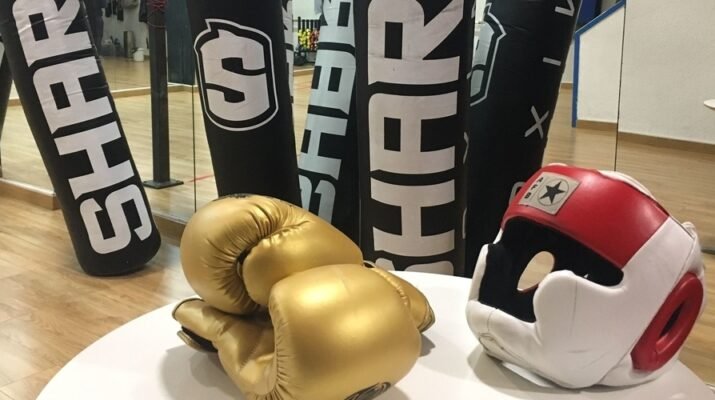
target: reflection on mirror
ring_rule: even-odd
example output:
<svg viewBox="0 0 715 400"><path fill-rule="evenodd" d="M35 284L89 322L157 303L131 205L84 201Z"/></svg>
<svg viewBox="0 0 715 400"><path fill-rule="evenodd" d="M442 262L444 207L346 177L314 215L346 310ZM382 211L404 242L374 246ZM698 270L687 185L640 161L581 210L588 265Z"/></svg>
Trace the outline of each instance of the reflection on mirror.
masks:
<svg viewBox="0 0 715 400"><path fill-rule="evenodd" d="M715 75L712 67L715 63L715 45L712 40L715 35L715 3L708 0L693 0L684 5L662 0L647 1L629 0L625 5L621 84L619 92L617 154L616 169L634 177L646 185L670 212L680 221L690 221L696 226L702 245L706 252L705 263L709 270L707 276L708 304L680 358L707 382L715 382L715 307L712 296L715 278L712 272L715 267L715 211L712 206L715 193L715 113L705 103L715 97Z"/></svg>
<svg viewBox="0 0 715 400"><path fill-rule="evenodd" d="M184 2L124 0L86 0L104 3L103 14L104 32L101 51L104 68L118 104L119 112L126 127L134 156L143 178L147 181L147 190L154 212L172 219L186 221L194 212L193 185L189 184L193 178L193 125L191 109L193 96L194 72L190 36L186 30L187 16Z"/></svg>
<svg viewBox="0 0 715 400"><path fill-rule="evenodd" d="M124 0L84 0L89 30L126 134L134 160L143 179L157 184L147 186L146 190L154 213L176 220L186 221L194 212L193 177L193 102L194 68L190 35L186 27L187 21L186 8L183 2ZM27 123L17 94L13 86L1 144L3 179L12 182L20 182L51 196L52 187Z"/></svg>

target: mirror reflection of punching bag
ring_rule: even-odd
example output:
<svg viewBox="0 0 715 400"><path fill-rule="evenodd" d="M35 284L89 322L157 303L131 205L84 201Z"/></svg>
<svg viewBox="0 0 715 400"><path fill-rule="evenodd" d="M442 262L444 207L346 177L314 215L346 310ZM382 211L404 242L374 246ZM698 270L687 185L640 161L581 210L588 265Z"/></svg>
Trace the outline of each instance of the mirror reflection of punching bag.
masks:
<svg viewBox="0 0 715 400"><path fill-rule="evenodd" d="M307 117L299 163L301 195L303 207L331 223L356 242L358 241L359 214L357 156L357 121L355 107L355 64L353 0L336 0L322 2L325 23L321 28Z"/></svg>
<svg viewBox="0 0 715 400"><path fill-rule="evenodd" d="M189 15L196 56L197 70L205 125L219 196L240 193L250 193L271 196L300 205L296 153L286 52L282 1L215 0L211 1L187 0Z"/></svg>
<svg viewBox="0 0 715 400"><path fill-rule="evenodd" d="M541 167L549 129L556 105L561 81L579 10L580 0L489 0L486 5L484 17L474 55L471 82L471 98L468 169L469 173L468 195L466 277L472 277L479 251L484 244L491 243L498 233L501 220L509 202L527 179Z"/></svg>
<svg viewBox="0 0 715 400"><path fill-rule="evenodd" d="M357 104L360 153L361 229L361 246L367 259L387 268L462 275L464 268L464 238L463 223L466 199L465 169L467 116L469 93L468 74L471 66L474 0L366 0L356 2Z"/></svg>
<svg viewBox="0 0 715 400"><path fill-rule="evenodd" d="M140 268L155 255L160 245L160 236L152 219L151 212L138 172L135 166L95 48L91 41L86 13L80 0L67 0L61 3L51 0L17 0L0 2L0 28L13 78L28 122L57 195L79 263L88 274L105 276L126 274Z"/></svg>

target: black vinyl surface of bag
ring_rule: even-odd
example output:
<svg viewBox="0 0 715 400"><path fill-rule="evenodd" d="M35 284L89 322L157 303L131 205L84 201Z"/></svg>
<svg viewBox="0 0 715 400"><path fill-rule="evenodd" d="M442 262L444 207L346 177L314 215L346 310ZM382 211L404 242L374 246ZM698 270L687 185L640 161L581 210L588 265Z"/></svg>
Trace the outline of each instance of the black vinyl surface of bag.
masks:
<svg viewBox="0 0 715 400"><path fill-rule="evenodd" d="M282 1L217 0L213 1L187 0L189 15L196 56L198 80L204 115L204 120L219 196L241 193L248 193L271 196L300 205L296 152L286 53L286 46Z"/></svg>
<svg viewBox="0 0 715 400"><path fill-rule="evenodd" d="M354 39L355 41L353 0L322 2L324 22L321 28L307 117L299 161L300 184L303 207L331 223L356 242L359 240L359 201L357 160L358 156L357 131L357 117L355 107L355 78L356 68Z"/></svg>
<svg viewBox="0 0 715 400"><path fill-rule="evenodd" d="M0 3L0 28L13 78L28 122L57 195L79 263L88 274L104 276L125 274L139 269L155 255L160 245L160 235L153 221L151 210L125 136L102 68L91 40L85 10L80 0L65 0L60 7L54 0L14 0Z"/></svg>
<svg viewBox="0 0 715 400"><path fill-rule="evenodd" d="M467 277L471 277L481 247L493 241L498 233L501 220L510 200L514 197L525 181L541 167L550 125L555 109L562 77L578 14L580 0L490 0L486 5L485 14L475 52L471 81L469 171L467 229Z"/></svg>
<svg viewBox="0 0 715 400"><path fill-rule="evenodd" d="M3 130L8 108L12 85L12 78L9 63L5 54L4 46L0 39L0 47L2 56L0 56L1 61L0 62L0 142L1 144ZM0 177L2 177L2 164L0 161Z"/></svg>
<svg viewBox="0 0 715 400"><path fill-rule="evenodd" d="M291 102L293 101L294 91L294 42L293 33L294 35L293 26L293 5L292 0L282 0L283 8L282 12L285 41L286 58L289 78L289 87L291 98Z"/></svg>
<svg viewBox="0 0 715 400"><path fill-rule="evenodd" d="M471 67L474 2L469 0L372 0L356 2L357 104L360 154L361 246L366 258L388 269L421 271L461 275L464 269L464 228L463 223L466 201L466 138L469 86L468 73Z"/></svg>

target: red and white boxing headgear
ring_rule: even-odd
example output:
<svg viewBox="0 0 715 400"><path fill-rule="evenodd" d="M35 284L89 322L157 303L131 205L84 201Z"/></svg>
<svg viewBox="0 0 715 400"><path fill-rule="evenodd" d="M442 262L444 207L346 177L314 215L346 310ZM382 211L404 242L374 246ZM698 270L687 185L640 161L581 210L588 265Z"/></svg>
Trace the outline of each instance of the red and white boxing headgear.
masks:
<svg viewBox="0 0 715 400"><path fill-rule="evenodd" d="M674 363L683 344L704 306L704 267L697 235L692 224L679 224L652 197L648 191L631 178L615 172L602 172L558 165L542 168L530 179L509 206L502 223L502 229L494 244L484 246L478 259L467 309L468 323L489 355L528 369L564 387L579 388L599 384L613 386L630 385L654 379ZM544 250L554 255L554 269L535 287L521 292L517 287L521 274L534 256Z"/></svg>

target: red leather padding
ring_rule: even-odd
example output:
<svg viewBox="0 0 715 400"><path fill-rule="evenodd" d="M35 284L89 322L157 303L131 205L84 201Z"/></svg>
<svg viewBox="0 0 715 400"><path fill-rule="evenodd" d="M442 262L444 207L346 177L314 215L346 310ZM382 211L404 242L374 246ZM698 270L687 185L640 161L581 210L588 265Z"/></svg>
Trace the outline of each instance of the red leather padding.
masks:
<svg viewBox="0 0 715 400"><path fill-rule="evenodd" d="M702 282L693 273L687 273L676 286L664 303L632 351L631 355L635 369L640 371L651 372L660 368L672 358L682 346L692 329L699 315L702 304L704 293ZM667 332L663 331L677 309L681 309L675 321Z"/></svg>
<svg viewBox="0 0 715 400"><path fill-rule="evenodd" d="M670 215L657 202L629 184L606 176L595 170L556 165L552 165L543 168L531 177L511 203L503 219L502 228L510 218L522 217L552 228L565 234L589 247L601 256L621 269L632 257L661 226ZM550 172L566 176L580 182L577 188L566 201L555 216L538 209L518 203L543 172Z"/></svg>

